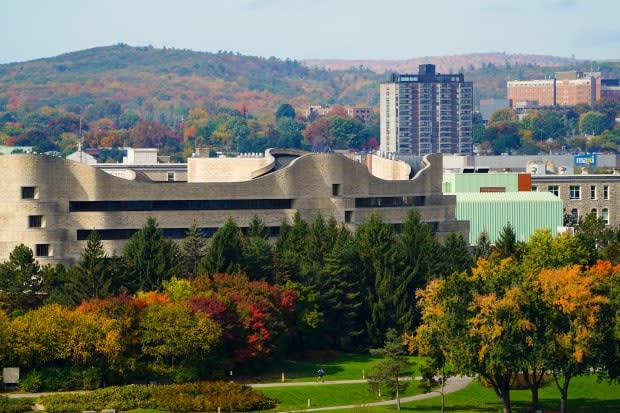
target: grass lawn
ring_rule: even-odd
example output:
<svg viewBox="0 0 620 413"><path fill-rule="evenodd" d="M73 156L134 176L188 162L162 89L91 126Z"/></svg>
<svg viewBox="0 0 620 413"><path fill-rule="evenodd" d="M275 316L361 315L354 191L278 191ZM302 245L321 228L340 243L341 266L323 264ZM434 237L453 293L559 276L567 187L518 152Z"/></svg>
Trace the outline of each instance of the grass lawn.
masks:
<svg viewBox="0 0 620 413"><path fill-rule="evenodd" d="M342 354L337 358L333 360L312 362L306 361L285 360L274 364L266 371L254 377L247 379L247 382L277 382L281 381L281 374L285 373L285 381L312 381L316 379L316 372L321 366L325 371L325 380L341 380L362 379L364 374L369 375L372 371L373 366L382 358L373 356L369 354ZM420 364L423 364L423 359L419 357L410 356L409 359L412 364L411 370L402 375L407 375L418 376L420 373Z"/></svg>
<svg viewBox="0 0 620 413"><path fill-rule="evenodd" d="M262 388L258 390L270 397L280 400L281 402L276 409L278 411L289 410L297 410L307 408L307 400L310 399L311 403L311 407L322 407L373 402L383 400L389 400L389 397L378 398L376 394L371 394L368 390L368 384L348 384L328 385L308 386L280 387ZM421 393L417 387L417 382L412 382L402 397Z"/></svg>
<svg viewBox="0 0 620 413"><path fill-rule="evenodd" d="M605 382L598 382L596 377L579 377L572 380L569 389L569 400L568 409L570 413L620 413L620 385L610 385ZM500 399L496 396L492 389L486 388L476 382L459 392L446 395L446 412L455 413L494 413L501 412L502 406ZM540 390L540 402L546 411L559 411L559 393L554 383L550 383ZM440 412L440 398L419 401L403 404L401 410L413 412ZM529 405L530 394L528 390L511 391L512 408L514 412L520 412ZM395 406L379 407L361 408L346 410L334 410L334 412L345 413L380 413L395 412Z"/></svg>

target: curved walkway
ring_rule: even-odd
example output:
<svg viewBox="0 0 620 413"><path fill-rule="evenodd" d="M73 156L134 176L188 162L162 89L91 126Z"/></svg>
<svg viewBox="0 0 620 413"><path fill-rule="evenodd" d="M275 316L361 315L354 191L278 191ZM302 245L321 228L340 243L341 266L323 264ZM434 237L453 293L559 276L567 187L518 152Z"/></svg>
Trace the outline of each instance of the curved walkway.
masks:
<svg viewBox="0 0 620 413"><path fill-rule="evenodd" d="M278 382L254 384L248 384L254 388L305 386L312 385L326 385L349 384L365 383L368 380L333 380L335 381L316 382L318 381L308 382L290 382L282 383ZM306 412L314 412L331 410L352 409L362 407L383 406L396 404L396 400L383 401L326 407L299 409L289 412L278 412L281 413L290 413L303 411ZM473 381L471 377L460 376L458 377L449 377L444 388L444 394L453 393L463 389ZM438 397L441 395L437 390L432 392L411 396L401 397L401 404L414 401ZM0 394L11 398L32 398L55 393L8 393ZM68 393L80 393L85 391L65 392Z"/></svg>
<svg viewBox="0 0 620 413"><path fill-rule="evenodd" d="M353 409L363 407L383 406L396 404L396 400L378 401L377 402L363 403L326 407L298 409L288 412L280 412L278 413L312 412L347 409ZM336 381L314 382L269 383L259 384L249 384L253 388L297 386L306 385L346 384L359 383L365 383L367 380L340 380ZM444 394L453 393L463 389L474 380L470 377L460 376L458 377L449 377L444 388ZM401 397L400 402L404 403L438 397L441 395L437 390L432 392L411 396Z"/></svg>

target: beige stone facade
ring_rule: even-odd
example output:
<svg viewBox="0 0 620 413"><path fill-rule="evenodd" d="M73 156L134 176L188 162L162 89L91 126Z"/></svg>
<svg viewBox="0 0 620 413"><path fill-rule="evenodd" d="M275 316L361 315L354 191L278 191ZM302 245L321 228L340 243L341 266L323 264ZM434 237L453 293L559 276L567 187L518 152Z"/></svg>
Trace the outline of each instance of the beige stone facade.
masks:
<svg viewBox="0 0 620 413"><path fill-rule="evenodd" d="M585 217L589 212L594 212L605 220L607 224L616 227L620 224L620 175L602 175L594 174L590 175L532 175L532 190L552 192L563 200L565 214L572 214L578 217Z"/></svg>
<svg viewBox="0 0 620 413"><path fill-rule="evenodd" d="M80 256L89 232L94 229L99 232L107 252L120 254L128 238L143 225L147 217L154 216L167 237L181 239L194 220L204 232L211 233L224 224L228 217L232 217L240 227L246 227L256 213L268 228L277 231L283 219L292 217L297 210L305 220L311 220L318 212L327 217L331 216L353 228L377 211L387 223L400 224L409 209L416 208L439 235L449 232L461 232L467 239L469 223L455 220L455 197L441 194L442 160L441 155L429 155L413 179L385 180L372 175L364 165L336 153L316 154L272 153L277 160L273 170L261 176L241 182L215 182L199 183L128 180L116 177L91 166L54 157L27 154L0 156L0 167L6 172L0 186L3 195L0 199L0 260L6 260L15 246L22 243L31 248L41 264L72 263Z"/></svg>

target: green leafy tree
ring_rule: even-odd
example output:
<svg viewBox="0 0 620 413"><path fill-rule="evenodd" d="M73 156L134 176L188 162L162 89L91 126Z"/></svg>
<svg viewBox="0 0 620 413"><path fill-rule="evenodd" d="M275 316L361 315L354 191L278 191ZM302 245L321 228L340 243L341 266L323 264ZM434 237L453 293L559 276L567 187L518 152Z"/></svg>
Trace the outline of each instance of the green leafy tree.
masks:
<svg viewBox="0 0 620 413"><path fill-rule="evenodd" d="M580 131L584 134L593 135L597 135L604 131L603 118L603 114L594 111L590 111L580 115L579 122L579 127Z"/></svg>
<svg viewBox="0 0 620 413"><path fill-rule="evenodd" d="M284 103L280 105L276 111L275 116L276 120L278 120L284 117L292 119L295 119L296 115L294 108L288 103Z"/></svg>
<svg viewBox="0 0 620 413"><path fill-rule="evenodd" d="M383 357L374 367L373 371L369 377L369 383L371 390L376 392L381 386L385 387L396 400L397 411L401 410L400 397L401 393L405 391L408 386L409 382L405 380L401 380L400 376L410 368L410 366L405 349L405 343L402 337L393 329L389 329L386 334L385 344L383 348L370 350L372 354Z"/></svg>
<svg viewBox="0 0 620 413"><path fill-rule="evenodd" d="M148 217L144 226L129 239L124 249L123 256L126 266L126 273L135 282L132 286L135 290L150 291L162 289L163 280L168 280L179 271L181 264L181 256L177 244L165 238L154 217Z"/></svg>

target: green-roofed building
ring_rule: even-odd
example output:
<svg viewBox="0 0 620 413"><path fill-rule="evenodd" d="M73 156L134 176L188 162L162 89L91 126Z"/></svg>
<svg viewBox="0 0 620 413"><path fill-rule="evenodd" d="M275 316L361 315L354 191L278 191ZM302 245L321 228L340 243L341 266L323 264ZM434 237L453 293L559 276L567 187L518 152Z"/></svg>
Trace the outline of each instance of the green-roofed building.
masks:
<svg viewBox="0 0 620 413"><path fill-rule="evenodd" d="M486 231L490 240L494 243L505 224L510 223L514 229L518 240L526 242L536 229L549 229L553 235L563 226L563 204L561 199L548 192L531 192L531 178L529 174L515 173L444 173L443 186L444 193L456 195L456 219L470 221L469 243L475 244L480 233Z"/></svg>

